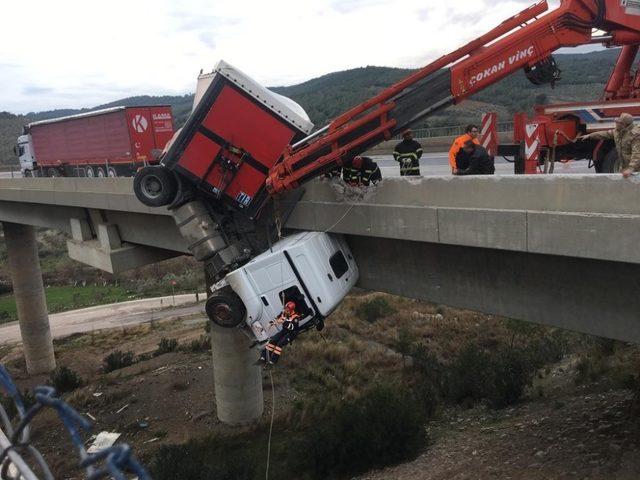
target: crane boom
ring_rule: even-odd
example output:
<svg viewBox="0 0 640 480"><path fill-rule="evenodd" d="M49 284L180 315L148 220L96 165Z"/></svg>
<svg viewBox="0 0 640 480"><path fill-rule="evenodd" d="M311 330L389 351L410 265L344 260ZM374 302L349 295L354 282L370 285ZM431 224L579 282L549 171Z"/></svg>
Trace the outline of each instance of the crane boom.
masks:
<svg viewBox="0 0 640 480"><path fill-rule="evenodd" d="M458 103L523 68L528 78L535 84L552 83L559 79L559 73L551 54L562 47L573 47L594 43L604 43L608 46L640 44L640 5L636 2L621 2L617 0L563 0L558 8L550 12L547 1L543 0L509 19L479 38L428 65L370 99L342 114L321 131L296 144L285 152L283 161L272 167L266 183L267 191L272 195L293 189L351 159L383 141L388 140L406 128L439 110ZM594 29L605 31L606 36L594 36ZM614 77L611 82L615 84L621 81Z"/></svg>

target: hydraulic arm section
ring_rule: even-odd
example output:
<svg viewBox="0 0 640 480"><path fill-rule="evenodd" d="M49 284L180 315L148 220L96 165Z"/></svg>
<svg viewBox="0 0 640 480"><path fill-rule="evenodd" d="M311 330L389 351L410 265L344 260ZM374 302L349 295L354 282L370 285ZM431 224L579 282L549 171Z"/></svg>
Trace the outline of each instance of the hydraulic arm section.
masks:
<svg viewBox="0 0 640 480"><path fill-rule="evenodd" d="M282 162L273 167L267 179L267 190L271 195L293 189L351 159L440 109L456 104L518 70L524 69L526 76L535 84L553 83L559 79L560 73L551 54L560 48L599 43L609 46L626 46L622 53L632 62L640 42L640 0L563 0L558 8L545 14L549 8L547 1L543 0L509 19L488 33L453 52L444 56L337 118L326 127L300 142L289 147ZM614 72L607 90L617 92L625 84L633 82L623 74Z"/></svg>

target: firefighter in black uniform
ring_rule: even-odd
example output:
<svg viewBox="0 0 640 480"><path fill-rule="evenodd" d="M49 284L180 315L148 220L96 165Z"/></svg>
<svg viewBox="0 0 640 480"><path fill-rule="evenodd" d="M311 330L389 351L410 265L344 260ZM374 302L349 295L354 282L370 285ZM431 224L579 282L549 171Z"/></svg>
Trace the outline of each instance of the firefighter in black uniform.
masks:
<svg viewBox="0 0 640 480"><path fill-rule="evenodd" d="M357 185L359 182L359 169L354 165L353 160L349 161L346 161L342 168L342 177L345 183L352 185Z"/></svg>
<svg viewBox="0 0 640 480"><path fill-rule="evenodd" d="M282 349L296 338L300 332L300 322L303 318L296 310L296 305L293 301L289 301L285 305L283 312L277 318L270 323L275 326L281 325L282 329L270 338L257 363L258 364L268 364L272 365L277 363L282 353Z"/></svg>
<svg viewBox="0 0 640 480"><path fill-rule="evenodd" d="M368 157L357 157L353 160L360 158L360 183L364 186L369 186L377 183L382 180L382 177L380 169L377 163Z"/></svg>
<svg viewBox="0 0 640 480"><path fill-rule="evenodd" d="M337 166L328 172L324 174L324 178L329 179L339 178L343 175L342 167Z"/></svg>
<svg viewBox="0 0 640 480"><path fill-rule="evenodd" d="M346 183L357 186L369 186L382 180L382 177L380 169L377 163L370 158L357 156L347 163L343 169L343 178Z"/></svg>
<svg viewBox="0 0 640 480"><path fill-rule="evenodd" d="M395 148L393 154L394 158L400 165L400 170L401 176L420 176L420 158L422 157L423 151L421 144L413 139L413 134L411 130L407 129L402 134L403 140Z"/></svg>

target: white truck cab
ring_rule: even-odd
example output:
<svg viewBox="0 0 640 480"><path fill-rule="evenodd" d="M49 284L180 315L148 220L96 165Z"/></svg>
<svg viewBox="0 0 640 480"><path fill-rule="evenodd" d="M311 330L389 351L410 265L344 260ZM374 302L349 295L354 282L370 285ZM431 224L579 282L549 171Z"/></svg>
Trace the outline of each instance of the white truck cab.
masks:
<svg viewBox="0 0 640 480"><path fill-rule="evenodd" d="M358 280L359 272L349 247L342 236L317 232L302 232L288 237L274 244L272 248L226 276L227 286L217 291L208 299L206 307L209 318L220 326L235 327L245 322L258 342L264 342L277 332L277 327L270 324L281 312L285 303L291 301L295 302L297 311L304 319L299 323L304 327L322 326L324 318L334 311Z"/></svg>
<svg viewBox="0 0 640 480"><path fill-rule="evenodd" d="M14 152L19 159L19 162L22 174L26 177L33 176L33 172L35 167L35 158L33 146L29 133L18 137L17 144L14 150Z"/></svg>

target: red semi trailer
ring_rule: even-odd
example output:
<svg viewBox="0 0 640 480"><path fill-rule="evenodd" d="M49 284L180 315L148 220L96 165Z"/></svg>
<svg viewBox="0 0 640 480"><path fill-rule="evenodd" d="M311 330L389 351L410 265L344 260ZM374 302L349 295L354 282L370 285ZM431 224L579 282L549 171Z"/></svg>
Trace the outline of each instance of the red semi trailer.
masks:
<svg viewBox="0 0 640 480"><path fill-rule="evenodd" d="M172 112L170 106L136 107L128 107L120 106L107 109L30 123L24 127L23 135L18 138L17 152L22 170L24 176L66 176L99 177L132 176L142 166L157 163L161 152L174 133Z"/></svg>

